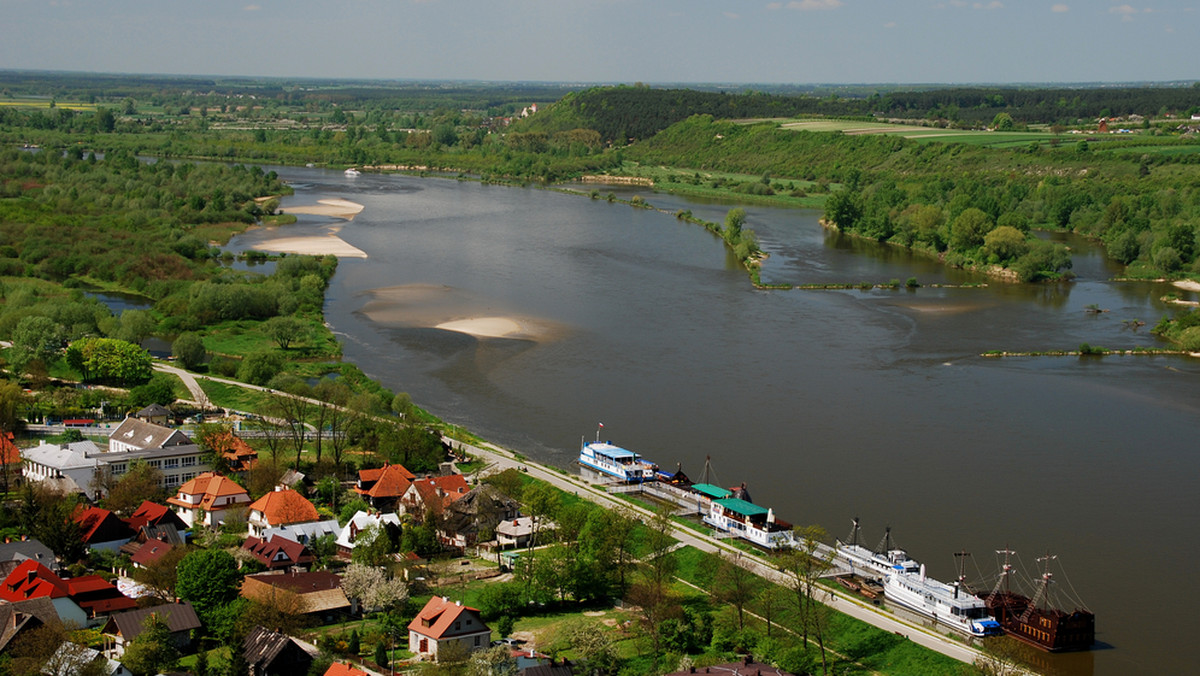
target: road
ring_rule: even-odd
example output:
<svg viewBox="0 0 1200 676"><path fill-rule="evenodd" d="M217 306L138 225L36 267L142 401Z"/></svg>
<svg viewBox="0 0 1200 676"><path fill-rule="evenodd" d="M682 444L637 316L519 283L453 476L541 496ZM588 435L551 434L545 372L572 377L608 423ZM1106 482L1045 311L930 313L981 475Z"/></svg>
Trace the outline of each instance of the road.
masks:
<svg viewBox="0 0 1200 676"><path fill-rule="evenodd" d="M979 650L888 613L840 591L821 588L817 599L830 607L881 629L904 636L918 644L963 662L972 663L985 655ZM564 491L571 492L607 508L619 508L636 514L646 521L655 515L649 510L617 498L575 476L568 475L548 467L516 458L511 452L490 444L483 447L471 445L446 437L445 441L454 448L486 461L495 472L513 468L526 472L532 477L545 481ZM739 563L759 576L781 585L789 585L788 577L763 558L733 547L715 538L682 526L675 526L673 536L682 543L710 553L738 554Z"/></svg>

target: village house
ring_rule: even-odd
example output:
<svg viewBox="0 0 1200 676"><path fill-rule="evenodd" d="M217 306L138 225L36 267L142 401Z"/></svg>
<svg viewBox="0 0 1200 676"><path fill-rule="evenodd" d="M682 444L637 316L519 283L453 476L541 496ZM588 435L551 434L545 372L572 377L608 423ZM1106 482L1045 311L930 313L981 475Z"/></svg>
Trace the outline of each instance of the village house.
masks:
<svg viewBox="0 0 1200 676"><path fill-rule="evenodd" d="M219 526L229 513L241 511L252 502L246 490L232 480L213 472L206 472L181 485L175 496L166 500L189 528L201 525L213 528Z"/></svg>
<svg viewBox="0 0 1200 676"><path fill-rule="evenodd" d="M384 514L376 512L358 511L339 532L336 541L338 549L338 557L345 560L349 560L356 545L356 541L360 533L371 528L379 529L379 533L389 525L400 528L400 517L394 513Z"/></svg>
<svg viewBox="0 0 1200 676"><path fill-rule="evenodd" d="M282 633L270 631L261 626L255 626L247 635L242 644L244 658L247 664L249 676L266 676L278 674L307 674L314 660L319 654L318 649L310 644Z"/></svg>
<svg viewBox="0 0 1200 676"><path fill-rule="evenodd" d="M110 616L101 631L105 638L105 653L117 657L123 655L128 644L142 634L145 629L145 623L151 616L155 617L166 625L171 643L178 650L187 654L193 644L192 635L194 631L200 629L201 624L192 605L186 601L127 611Z"/></svg>
<svg viewBox="0 0 1200 676"><path fill-rule="evenodd" d="M414 474L401 465L384 465L383 468L359 470L359 478L354 489L373 508L383 511L396 511L400 500L405 494L412 482L416 478Z"/></svg>
<svg viewBox="0 0 1200 676"><path fill-rule="evenodd" d="M451 474L444 476L413 480L400 499L400 512L411 516L418 522L423 521L427 514L441 515L447 506L466 495L471 490L462 474Z"/></svg>
<svg viewBox="0 0 1200 676"><path fill-rule="evenodd" d="M179 430L134 417L128 417L109 435L109 452L116 452L160 449L176 446L194 445L191 439Z"/></svg>
<svg viewBox="0 0 1200 676"><path fill-rule="evenodd" d="M274 536L278 535L308 546L316 539L328 536L336 538L340 528L337 519L328 519L328 520L285 525L269 528L263 532L262 539L269 539Z"/></svg>
<svg viewBox="0 0 1200 676"><path fill-rule="evenodd" d="M51 549L37 539L24 537L19 540L10 540L6 538L5 542L0 545L0 578L5 577L21 563L27 560L34 560L53 571L58 571L59 567L56 557Z"/></svg>
<svg viewBox="0 0 1200 676"><path fill-rule="evenodd" d="M495 535L496 526L501 522L518 518L520 505L490 484L481 484L450 504L444 511L437 537L444 545L461 550L471 547L482 541L490 541Z"/></svg>
<svg viewBox="0 0 1200 676"><path fill-rule="evenodd" d="M53 489L66 494L84 493L90 499L95 499L95 492L91 485L95 476L99 464L96 458L100 453L100 449L90 439L80 442L57 444L51 444L41 441L38 446L22 450L24 461L22 472L23 478L28 481L43 482Z"/></svg>
<svg viewBox="0 0 1200 676"><path fill-rule="evenodd" d="M71 641L64 641L55 653L47 661L43 667L42 674L78 674L87 673L100 674L104 676L132 676L132 672L127 669L117 661L106 657L99 651ZM95 662L100 662L101 666L93 671L89 666Z"/></svg>
<svg viewBox="0 0 1200 676"><path fill-rule="evenodd" d="M315 506L297 491L290 489L277 487L277 489L266 494L250 505L247 519L249 535L261 538L267 529L286 525L320 521L320 516Z"/></svg>
<svg viewBox="0 0 1200 676"><path fill-rule="evenodd" d="M242 546L243 550L270 571L276 570L301 569L312 564L313 558L312 554L304 544L280 535L274 535L262 539L252 536L248 537Z"/></svg>
<svg viewBox="0 0 1200 676"><path fill-rule="evenodd" d="M49 598L36 598L23 601L15 602L0 600L0 654L4 653L8 646L21 634L48 625L56 624L62 622Z"/></svg>
<svg viewBox="0 0 1200 676"><path fill-rule="evenodd" d="M452 602L446 597L436 597L431 598L408 626L409 634L409 651L416 655L436 660L439 653L452 643L460 644L467 653L489 647L491 629L483 622L479 610L463 605L461 601Z"/></svg>
<svg viewBox="0 0 1200 676"><path fill-rule="evenodd" d="M335 662L324 672L323 676L369 676L368 672L356 668L349 664L340 662Z"/></svg>
<svg viewBox="0 0 1200 676"><path fill-rule="evenodd" d="M292 614L311 615L323 622L332 622L336 616L350 614L354 609L342 589L340 576L326 571L309 572L263 573L246 576L243 580L240 594L245 598L283 609Z"/></svg>
<svg viewBox="0 0 1200 676"><path fill-rule="evenodd" d="M160 404L155 403L147 406L135 413L133 417L149 423L161 426L167 426L174 414L164 406Z"/></svg>
<svg viewBox="0 0 1200 676"><path fill-rule="evenodd" d="M0 585L0 600L16 602L37 598L49 598L62 621L84 626L100 624L108 615L135 607L135 600L125 596L113 585L96 574L75 578L63 579L36 561L27 560L12 571Z"/></svg>
<svg viewBox="0 0 1200 676"><path fill-rule="evenodd" d="M128 523L117 516L109 510L98 507L85 507L80 505L75 510L71 518L81 527L81 537L85 545L92 551L115 551L135 537L136 531L130 527Z"/></svg>
<svg viewBox="0 0 1200 676"><path fill-rule="evenodd" d="M140 531L146 527L168 527L175 530L180 538L185 538L188 525L173 511L169 507L145 500L126 521L130 527L136 531Z"/></svg>
<svg viewBox="0 0 1200 676"><path fill-rule="evenodd" d="M222 458L229 472L241 475L256 467L258 456L257 451L230 430L215 436L209 440L212 450Z"/></svg>

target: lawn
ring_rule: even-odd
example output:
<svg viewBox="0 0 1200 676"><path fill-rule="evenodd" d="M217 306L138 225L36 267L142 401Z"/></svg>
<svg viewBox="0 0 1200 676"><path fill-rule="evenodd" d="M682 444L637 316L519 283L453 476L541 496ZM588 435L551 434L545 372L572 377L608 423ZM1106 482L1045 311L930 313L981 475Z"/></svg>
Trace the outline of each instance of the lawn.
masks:
<svg viewBox="0 0 1200 676"><path fill-rule="evenodd" d="M222 407L242 411L257 412L266 410L270 395L260 391L215 381L205 378L197 378L199 384L213 404Z"/></svg>

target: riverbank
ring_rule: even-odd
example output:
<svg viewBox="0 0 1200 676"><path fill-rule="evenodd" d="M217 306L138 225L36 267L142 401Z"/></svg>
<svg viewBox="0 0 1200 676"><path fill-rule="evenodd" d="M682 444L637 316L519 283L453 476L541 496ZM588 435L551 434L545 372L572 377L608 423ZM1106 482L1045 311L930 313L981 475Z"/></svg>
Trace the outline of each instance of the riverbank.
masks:
<svg viewBox="0 0 1200 676"><path fill-rule="evenodd" d="M275 253L283 253L320 256L333 255L339 258L368 258L367 253L349 244L339 236L342 225L329 227L326 235L316 236L292 236L282 235L254 244L255 249ZM320 199L316 204L290 207L279 212L294 215L310 215L325 216L350 221L365 209L363 205L345 199Z"/></svg>

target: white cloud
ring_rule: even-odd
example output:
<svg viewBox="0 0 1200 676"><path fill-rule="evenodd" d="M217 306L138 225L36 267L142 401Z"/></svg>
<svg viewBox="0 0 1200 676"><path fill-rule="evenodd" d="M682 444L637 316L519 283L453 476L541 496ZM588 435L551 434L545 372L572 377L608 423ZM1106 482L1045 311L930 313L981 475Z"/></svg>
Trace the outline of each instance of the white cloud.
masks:
<svg viewBox="0 0 1200 676"><path fill-rule="evenodd" d="M735 20L741 18L739 14L732 12L723 12L723 15L727 18Z"/></svg>
<svg viewBox="0 0 1200 676"><path fill-rule="evenodd" d="M259 11L263 8L259 5L255 4L246 5L242 10L250 12L255 11Z"/></svg>
<svg viewBox="0 0 1200 676"><path fill-rule="evenodd" d="M1051 11L1055 13L1065 13L1069 11L1069 6L1065 4L1056 4L1051 7Z"/></svg>
<svg viewBox="0 0 1200 676"><path fill-rule="evenodd" d="M993 0L992 2L986 3L977 2L973 4L973 8L977 10L991 10L1000 9L1004 7L1003 3L998 0Z"/></svg>
<svg viewBox="0 0 1200 676"><path fill-rule="evenodd" d="M783 2L771 2L766 5L767 10L777 10L783 7Z"/></svg>
<svg viewBox="0 0 1200 676"><path fill-rule="evenodd" d="M884 27L889 29L897 27L897 22L893 21L891 21L884 24Z"/></svg>

